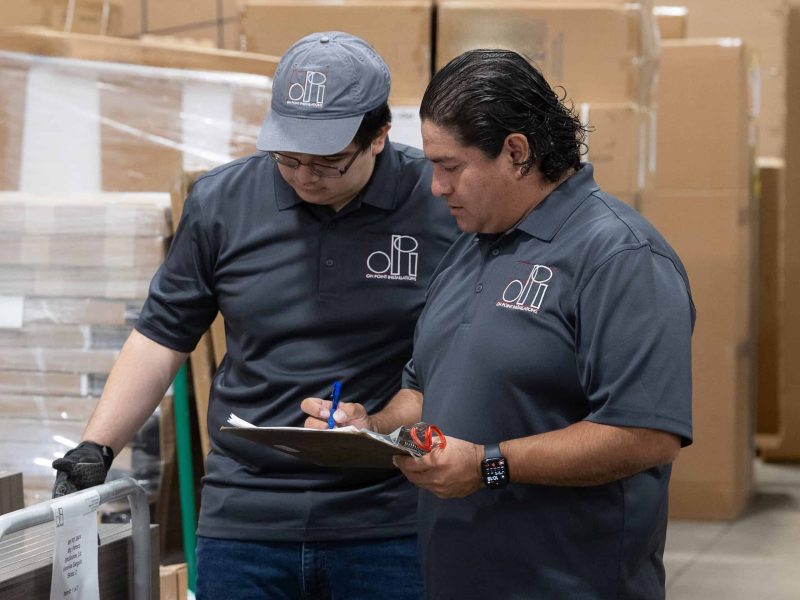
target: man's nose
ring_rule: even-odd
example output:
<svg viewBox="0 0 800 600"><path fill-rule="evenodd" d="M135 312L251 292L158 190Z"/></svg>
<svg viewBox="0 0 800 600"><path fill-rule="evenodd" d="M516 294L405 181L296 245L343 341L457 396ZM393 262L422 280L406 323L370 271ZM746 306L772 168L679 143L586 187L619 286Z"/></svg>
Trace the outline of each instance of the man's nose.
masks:
<svg viewBox="0 0 800 600"><path fill-rule="evenodd" d="M316 181L320 177L313 172L311 167L305 164L302 164L295 169L295 178L298 182L303 183L311 182Z"/></svg>
<svg viewBox="0 0 800 600"><path fill-rule="evenodd" d="M446 196L452 192L452 188L449 182L445 177L438 175L434 172L431 185L431 190L433 195L439 197Z"/></svg>

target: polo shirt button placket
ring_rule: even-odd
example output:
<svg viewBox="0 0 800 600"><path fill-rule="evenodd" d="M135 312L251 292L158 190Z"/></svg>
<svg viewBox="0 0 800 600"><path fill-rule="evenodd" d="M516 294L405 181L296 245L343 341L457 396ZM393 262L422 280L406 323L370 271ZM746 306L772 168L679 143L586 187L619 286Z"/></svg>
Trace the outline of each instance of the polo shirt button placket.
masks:
<svg viewBox="0 0 800 600"><path fill-rule="evenodd" d="M501 251L497 248L493 248L491 252L492 256L498 256L500 252Z"/></svg>

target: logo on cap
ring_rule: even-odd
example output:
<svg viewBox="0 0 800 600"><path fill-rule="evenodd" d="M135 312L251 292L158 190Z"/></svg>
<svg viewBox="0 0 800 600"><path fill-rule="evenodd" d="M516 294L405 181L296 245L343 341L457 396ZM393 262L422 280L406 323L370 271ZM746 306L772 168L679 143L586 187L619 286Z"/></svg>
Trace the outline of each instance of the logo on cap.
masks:
<svg viewBox="0 0 800 600"><path fill-rule="evenodd" d="M323 72L308 70L303 70L294 68L289 79L289 83L288 94L286 104L297 105L318 108L323 108L325 91L327 79L327 74Z"/></svg>

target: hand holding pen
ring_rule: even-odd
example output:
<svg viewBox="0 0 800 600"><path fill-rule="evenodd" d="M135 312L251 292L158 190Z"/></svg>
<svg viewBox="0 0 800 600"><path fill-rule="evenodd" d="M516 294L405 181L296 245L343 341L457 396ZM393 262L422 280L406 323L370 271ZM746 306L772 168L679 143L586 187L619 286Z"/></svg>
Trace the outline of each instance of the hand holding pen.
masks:
<svg viewBox="0 0 800 600"><path fill-rule="evenodd" d="M332 429L345 426L354 426L360 429L370 429L370 421L365 408L360 403L340 402L342 386L342 382L338 381L333 384L333 390L328 399L313 397L306 398L301 402L300 409L308 415L303 427L315 429ZM338 420L333 417L337 409L339 413Z"/></svg>

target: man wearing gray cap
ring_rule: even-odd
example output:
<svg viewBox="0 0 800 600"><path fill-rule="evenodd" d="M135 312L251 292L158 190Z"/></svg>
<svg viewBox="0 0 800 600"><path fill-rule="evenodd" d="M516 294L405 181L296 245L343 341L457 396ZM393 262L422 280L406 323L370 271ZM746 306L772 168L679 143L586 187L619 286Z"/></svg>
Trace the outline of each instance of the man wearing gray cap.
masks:
<svg viewBox="0 0 800 600"><path fill-rule="evenodd" d="M416 491L397 470L321 468L219 430L231 413L259 426L303 426L305 417L299 405L305 397L328 397L334 382L342 382L342 398L379 411L400 388L403 364L410 358L414 325L422 307L429 277L458 232L445 205L431 198L431 168L420 151L388 141L390 76L384 62L365 41L337 31L309 35L292 46L283 57L274 76L271 106L257 142L258 153L214 169L197 180L192 189L167 259L155 276L136 327L122 351L80 445L54 464L59 471L55 495L102 482L111 460L156 407L179 367L220 310L225 320L227 354L213 380L208 419L211 447L206 466L198 532L198 598L413 598L422 595L416 555Z"/></svg>

